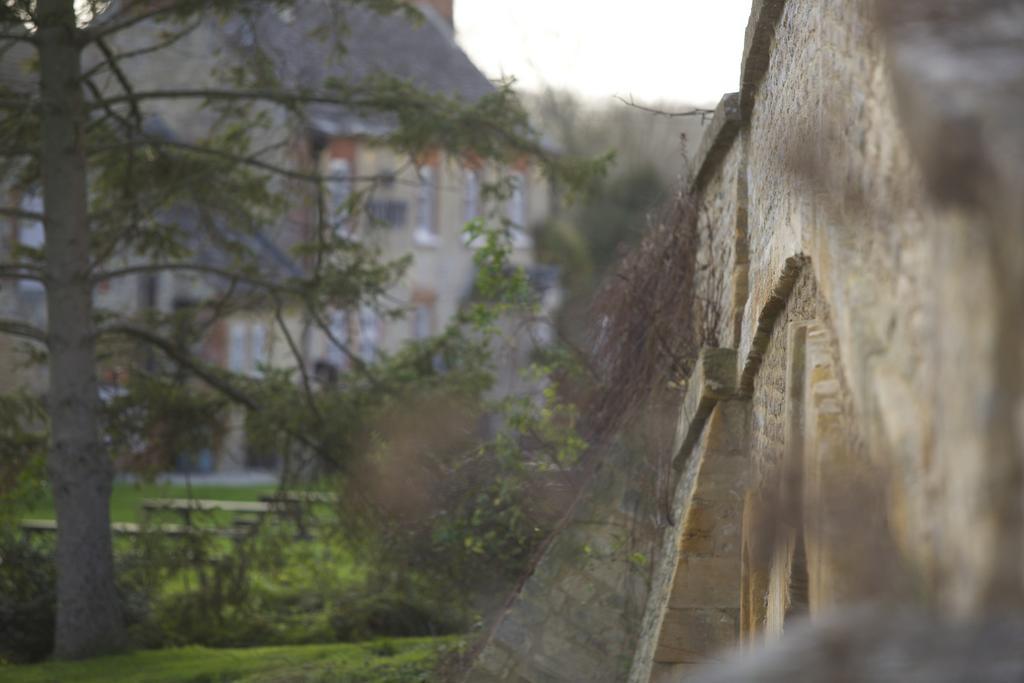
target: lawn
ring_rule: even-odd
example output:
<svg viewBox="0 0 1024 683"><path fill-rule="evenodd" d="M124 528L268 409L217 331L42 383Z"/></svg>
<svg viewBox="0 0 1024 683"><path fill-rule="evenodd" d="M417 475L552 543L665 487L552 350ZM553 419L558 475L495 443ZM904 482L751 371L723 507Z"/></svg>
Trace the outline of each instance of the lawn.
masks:
<svg viewBox="0 0 1024 683"><path fill-rule="evenodd" d="M414 683L434 680L432 673L441 654L459 646L462 641L457 637L380 640L367 643L270 647L243 649L213 649L198 647L146 651L79 662L58 662L21 666L0 666L0 683L223 683L327 683Z"/></svg>
<svg viewBox="0 0 1024 683"><path fill-rule="evenodd" d="M144 498L189 498L189 492L186 486L154 483L140 484L125 482L116 482L114 486L111 502L111 516L113 522L142 522L141 505ZM220 485L192 485L192 497L206 499L232 501L258 501L260 496L275 493L276 487L272 485L228 486ZM54 519L55 515L52 499L48 496L23 516L39 519ZM230 513L213 513L230 520ZM169 516L166 521L181 521Z"/></svg>

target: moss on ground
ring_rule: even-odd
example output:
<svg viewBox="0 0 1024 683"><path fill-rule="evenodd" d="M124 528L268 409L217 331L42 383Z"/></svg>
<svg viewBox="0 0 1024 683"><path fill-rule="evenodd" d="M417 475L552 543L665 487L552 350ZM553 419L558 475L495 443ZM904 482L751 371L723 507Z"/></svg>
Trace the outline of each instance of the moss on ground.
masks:
<svg viewBox="0 0 1024 683"><path fill-rule="evenodd" d="M462 643L458 637L379 640L365 643L231 649L192 647L139 652L78 662L58 662L21 666L0 666L0 683L181 683L411 683L432 681L438 658Z"/></svg>

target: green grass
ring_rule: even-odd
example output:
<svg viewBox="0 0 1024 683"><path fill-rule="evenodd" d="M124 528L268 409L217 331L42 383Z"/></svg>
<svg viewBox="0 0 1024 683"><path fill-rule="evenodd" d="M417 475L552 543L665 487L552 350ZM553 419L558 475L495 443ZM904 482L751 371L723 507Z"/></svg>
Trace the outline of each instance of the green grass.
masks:
<svg viewBox="0 0 1024 683"><path fill-rule="evenodd" d="M220 650L198 647L136 652L132 654L106 657L80 662L54 662L23 666L0 666L0 683L226 683L408 683L431 681L439 654L461 642L458 637L395 639L356 644L341 644Z"/></svg>
<svg viewBox="0 0 1024 683"><path fill-rule="evenodd" d="M111 517L113 522L143 522L141 506L142 500L146 498L188 498L188 490L185 486L165 484L137 484L118 481L114 486L111 502ZM272 485L244 486L202 485L193 485L192 496L198 498L231 501L258 501L260 496L275 493L276 487ZM48 496L23 516L40 519L55 519L55 514L52 500ZM209 518L219 523L225 520L230 523L231 513L213 512ZM178 516L161 514L153 521L180 522Z"/></svg>

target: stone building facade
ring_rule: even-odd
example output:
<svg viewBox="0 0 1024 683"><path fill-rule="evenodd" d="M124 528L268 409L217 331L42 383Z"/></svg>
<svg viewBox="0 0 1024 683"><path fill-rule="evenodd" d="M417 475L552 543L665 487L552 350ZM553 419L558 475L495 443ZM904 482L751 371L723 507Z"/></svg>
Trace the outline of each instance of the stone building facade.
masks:
<svg viewBox="0 0 1024 683"><path fill-rule="evenodd" d="M872 602L926 609L950 620L975 618L1004 610L1020 614L1024 589L1024 193L1024 6L1008 0L862 1L754 0L749 23L739 92L723 98L694 163L693 184L711 266L697 284L722 310L719 348L705 350L687 387L674 453L675 523L661 524L661 548L646 577L644 614L632 622L624 647L633 654L628 676L605 665L603 675L578 677L542 666L529 652L511 653L501 667L491 669L486 657L505 641L500 620L469 681L679 681L738 647L748 651L780 638L799 622L824 623L850 606ZM580 626L565 639L603 638L602 623ZM543 595L543 577L534 576L525 589ZM513 600L505 619L521 608Z"/></svg>

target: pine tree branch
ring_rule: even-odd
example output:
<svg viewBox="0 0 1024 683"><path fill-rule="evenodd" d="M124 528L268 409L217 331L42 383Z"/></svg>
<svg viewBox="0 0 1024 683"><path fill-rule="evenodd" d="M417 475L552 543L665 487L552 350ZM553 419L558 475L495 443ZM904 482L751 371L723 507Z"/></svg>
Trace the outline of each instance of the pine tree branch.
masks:
<svg viewBox="0 0 1024 683"><path fill-rule="evenodd" d="M45 282L45 276L42 267L29 264L0 264L0 279L31 280L41 282Z"/></svg>
<svg viewBox="0 0 1024 683"><path fill-rule="evenodd" d="M132 123L121 114L114 109L112 105L104 105L103 109L107 116L114 119L123 126L126 130L131 131L135 129ZM81 79L85 86L93 96L93 101L100 101L103 97L102 92L92 79ZM137 104L132 105L137 111Z"/></svg>
<svg viewBox="0 0 1024 683"><path fill-rule="evenodd" d="M0 41L10 41L23 42L32 44L36 44L37 41L32 33L2 32L0 32Z"/></svg>
<svg viewBox="0 0 1024 683"><path fill-rule="evenodd" d="M215 179L223 171L212 166L201 171L181 177L173 182L165 182L160 188L162 196L158 199L160 208L165 206L165 196L172 194L184 188ZM136 196L128 200L107 206L103 211L89 213L89 219L91 223L109 220L111 216L126 210L131 211L135 215L139 213L146 215L150 215L158 210L158 207L145 207L139 208ZM252 156L258 156L287 145L287 140L267 145L255 151ZM130 148L133 143L127 141L124 146ZM106 259L97 259L97 264Z"/></svg>
<svg viewBox="0 0 1024 683"><path fill-rule="evenodd" d="M95 43L104 56L106 64L108 64L115 77L125 94L130 96L134 94L134 89L126 75L120 67L115 55L103 37L97 37ZM129 103L134 121L137 128L141 129L143 121L142 114L137 100L132 98Z"/></svg>
<svg viewBox="0 0 1024 683"><path fill-rule="evenodd" d="M48 344L48 337L46 332L30 324L23 321L8 319L0 319L0 334L4 334L28 339L45 345Z"/></svg>
<svg viewBox="0 0 1024 683"><path fill-rule="evenodd" d="M296 295L304 295L305 291L290 281L276 281L265 276L228 270L229 269L197 263L150 263L136 265L105 271L95 272L91 278L94 284L104 281L140 274L165 272L170 271L184 271L215 276L231 281L236 281L265 289L272 292L286 293Z"/></svg>
<svg viewBox="0 0 1024 683"><path fill-rule="evenodd" d="M81 42L86 43L107 37L143 22L153 19L178 11L184 11L186 7L192 6L197 10L201 10L208 0L182 0L178 2L165 1L157 3L152 3L147 10L137 10L142 3L138 2L125 5L127 9L107 18L94 23L80 32Z"/></svg>
<svg viewBox="0 0 1024 683"><path fill-rule="evenodd" d="M278 325L285 338L298 367L302 383L305 399L310 410L319 423L323 423L324 418L316 403L307 367L307 363L287 326L282 311L283 306L279 297L275 295L275 318Z"/></svg>
<svg viewBox="0 0 1024 683"><path fill-rule="evenodd" d="M351 182L362 181L380 181L390 177L384 174L365 176L339 176L323 175L298 171L260 159L253 155L243 155L224 150L196 145L174 140L158 139L150 137L144 137L134 141L94 147L89 152L102 153L121 150L136 146L143 146L158 149L164 148L180 150L187 153L219 159L264 170L283 177L313 183L329 182L333 180L343 180ZM417 185L409 180L408 185Z"/></svg>
<svg viewBox="0 0 1024 683"><path fill-rule="evenodd" d="M6 110L16 112L22 112L30 111L36 108L39 103L37 99L26 96L24 97L0 97L0 110Z"/></svg>
<svg viewBox="0 0 1024 683"><path fill-rule="evenodd" d="M138 91L131 95L113 95L88 102L94 109L125 103L133 99L138 102L150 100L186 99L240 101L262 101L275 103L285 106L296 106L306 104L319 104L385 110L400 105L404 107L427 108L424 103L410 102L408 93L397 94L392 97L383 96L368 89L354 91L350 95L310 92L297 90L261 89L244 90L240 89L207 88L203 89L170 89Z"/></svg>
<svg viewBox="0 0 1024 683"><path fill-rule="evenodd" d="M199 360L195 356L172 341L146 328L128 323L117 323L98 330L96 335L110 335L126 337L141 342L157 349L170 359L233 402L255 412L264 410L258 401L243 390L233 384L230 378L223 373ZM323 447L308 436L286 428L285 432L313 451L323 454Z"/></svg>
<svg viewBox="0 0 1024 683"><path fill-rule="evenodd" d="M209 386L215 389L234 402L251 409L257 409L258 405L256 401L239 388L233 385L229 379L213 368L200 361L176 343L147 328L127 323L117 323L97 330L97 336L113 335L127 337L140 341L159 350L170 359L182 366Z"/></svg>
<svg viewBox="0 0 1024 683"><path fill-rule="evenodd" d="M326 320L321 316L315 305L307 301L308 308L311 313L314 324L324 333L328 340L332 344L346 356L356 370L361 374L375 387L381 387L380 381L367 363L350 349L351 348L334 334Z"/></svg>
<svg viewBox="0 0 1024 683"><path fill-rule="evenodd" d="M46 216L42 213L34 212L14 207L0 207L0 216L5 216L17 219L36 221L44 221Z"/></svg>
<svg viewBox="0 0 1024 683"><path fill-rule="evenodd" d="M182 39L190 34L202 24L201 19L197 19L183 29L173 33L163 40L144 47L116 53L93 66L83 74L83 78L91 78L112 65L107 62L121 62L156 52L172 46Z"/></svg>

